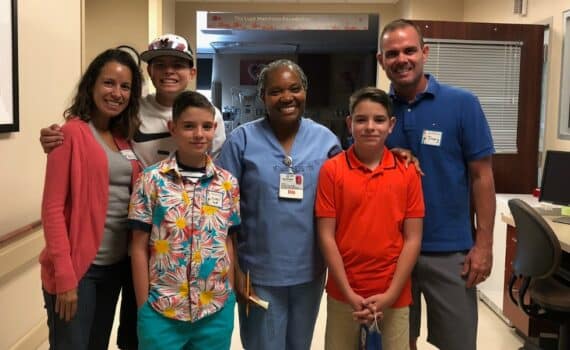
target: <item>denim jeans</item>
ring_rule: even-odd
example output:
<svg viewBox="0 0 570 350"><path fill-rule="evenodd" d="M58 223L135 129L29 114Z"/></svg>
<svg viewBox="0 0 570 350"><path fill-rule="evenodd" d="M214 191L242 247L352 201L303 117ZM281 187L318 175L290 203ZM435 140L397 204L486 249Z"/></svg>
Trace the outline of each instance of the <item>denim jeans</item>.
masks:
<svg viewBox="0 0 570 350"><path fill-rule="evenodd" d="M129 259L122 278L122 285L120 311L119 324L117 334L117 347L122 350L138 350L137 327L137 310L135 294L133 285L130 258Z"/></svg>
<svg viewBox="0 0 570 350"><path fill-rule="evenodd" d="M79 282L77 311L74 317L68 322L61 320L55 309L56 295L50 294L44 290L43 292L48 321L50 350L104 350L108 349L109 337L111 332L117 300L121 288L124 269L127 262L123 261L112 265L91 265L86 273Z"/></svg>

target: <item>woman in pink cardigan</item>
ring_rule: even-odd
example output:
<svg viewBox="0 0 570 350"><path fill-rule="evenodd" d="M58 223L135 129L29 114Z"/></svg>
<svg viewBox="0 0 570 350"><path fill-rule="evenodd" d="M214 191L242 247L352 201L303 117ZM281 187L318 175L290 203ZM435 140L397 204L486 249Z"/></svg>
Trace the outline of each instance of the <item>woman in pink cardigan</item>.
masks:
<svg viewBox="0 0 570 350"><path fill-rule="evenodd" d="M48 320L50 349L107 349L116 303L125 273L129 268L127 257L128 232L127 225L127 214L130 191L140 169L137 159L130 148L129 141L139 126L138 112L142 78L139 68L130 55L122 50L111 49L103 52L93 60L80 80L72 105L63 113L66 121L62 129L65 136L62 145L53 150L48 156L42 207L42 217L46 246L40 256L42 284Z"/></svg>

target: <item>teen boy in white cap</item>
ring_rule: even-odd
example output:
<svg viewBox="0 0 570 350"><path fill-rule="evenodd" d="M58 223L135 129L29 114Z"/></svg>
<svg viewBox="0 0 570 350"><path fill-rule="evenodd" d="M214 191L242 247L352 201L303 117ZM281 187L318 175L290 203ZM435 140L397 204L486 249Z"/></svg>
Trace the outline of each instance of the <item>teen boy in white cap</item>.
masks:
<svg viewBox="0 0 570 350"><path fill-rule="evenodd" d="M141 53L141 59L148 63L147 71L156 90L156 94L149 94L141 100L140 116L142 124L134 138L133 147L137 155L144 165L148 166L163 159L176 148L168 130L166 123L172 119L172 107L174 100L179 93L185 90L189 82L196 77L196 69L194 65L192 52L186 40L180 36L167 34L157 38L149 44L148 50ZM221 127L216 128L212 149L212 156L216 156L225 139L225 130L221 112L216 108L215 122Z"/></svg>

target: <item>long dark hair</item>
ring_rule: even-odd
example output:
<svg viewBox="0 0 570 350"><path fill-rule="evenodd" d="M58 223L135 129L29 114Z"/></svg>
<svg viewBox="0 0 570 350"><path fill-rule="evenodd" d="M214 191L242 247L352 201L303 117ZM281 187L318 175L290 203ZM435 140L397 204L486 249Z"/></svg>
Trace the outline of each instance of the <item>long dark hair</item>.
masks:
<svg viewBox="0 0 570 350"><path fill-rule="evenodd" d="M116 62L129 68L132 76L131 89L129 101L127 106L124 111L116 117L110 120L109 128L113 134L130 140L140 125L139 112L139 106L142 88L142 75L139 68L129 53L116 49L108 49L97 56L89 65L79 82L76 94L73 99L72 105L64 111L63 115L66 120L77 118L87 122L91 120L91 113L97 108L93 99L93 91L95 83L103 67L110 62Z"/></svg>

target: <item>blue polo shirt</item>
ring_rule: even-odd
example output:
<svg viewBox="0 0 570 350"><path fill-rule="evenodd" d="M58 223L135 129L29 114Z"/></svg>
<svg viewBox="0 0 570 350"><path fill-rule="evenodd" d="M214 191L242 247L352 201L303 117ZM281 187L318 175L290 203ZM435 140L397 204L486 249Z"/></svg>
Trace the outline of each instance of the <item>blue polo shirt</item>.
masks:
<svg viewBox="0 0 570 350"><path fill-rule="evenodd" d="M330 130L308 119L302 118L291 151L292 165L294 172L303 175L304 184L302 200L279 198L279 188L280 174L289 172L289 168L284 164L285 153L266 119L263 118L243 125L233 131L226 141L216 162L223 168L231 172L238 180L240 186L241 214L242 220L241 229L238 235L238 255L241 268L245 271L249 269L253 283L269 286L289 286L309 282L324 272L324 263L317 244L314 214L314 206L317 182L320 169L324 161L341 151L338 139Z"/></svg>
<svg viewBox="0 0 570 350"><path fill-rule="evenodd" d="M426 209L422 245L422 252L445 252L466 250L472 248L473 242L470 220L470 184L468 162L494 154L494 148L491 133L478 99L468 91L439 83L434 77L427 75L428 83L426 90L418 95L412 103L399 99L391 86L390 93L394 106L394 111L397 121L394 129L387 141L388 148L399 147L410 149L419 159L425 175L422 179L422 183Z"/></svg>

